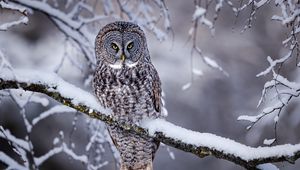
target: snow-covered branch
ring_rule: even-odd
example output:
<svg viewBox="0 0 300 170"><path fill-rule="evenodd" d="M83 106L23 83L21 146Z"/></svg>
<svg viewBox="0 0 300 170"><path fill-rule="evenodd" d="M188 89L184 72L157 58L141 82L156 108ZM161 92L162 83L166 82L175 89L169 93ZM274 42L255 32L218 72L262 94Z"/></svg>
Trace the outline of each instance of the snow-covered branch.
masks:
<svg viewBox="0 0 300 170"><path fill-rule="evenodd" d="M9 2L0 1L0 8L13 11L16 11L22 14L24 16L18 17L20 18L16 20L3 23L0 23L0 31L5 31L9 29L11 27L21 24L27 24L28 20L27 13L26 9L23 7L18 6Z"/></svg>
<svg viewBox="0 0 300 170"><path fill-rule="evenodd" d="M279 21L280 23L288 28L287 36L282 42L283 47L284 47L288 50L284 55L277 57L272 58L268 55L267 59L269 66L265 70L261 72L256 75L258 77L267 76L268 74L272 74L272 79L266 82L263 88L261 98L258 103L257 107L258 107L265 103L265 105L260 114L254 116L250 116L244 115L239 117L238 120L245 120L251 122L247 129L251 129L257 122L267 115L273 114L274 118L274 139L265 140L264 144L273 144L277 139L277 125L281 114L291 100L300 96L300 86L299 82L293 82L287 79L281 72L285 66L287 69L288 62L294 58L296 62L293 66L299 67L298 59L299 57L299 39L298 41L300 26L299 22L300 18L300 13L299 4L295 1L288 0L284 1L280 0L275 1L276 6L280 7L281 11L281 15L276 15L272 16L272 20ZM259 2L251 1L255 6L255 10L259 8L263 5L271 2L267 0L260 0ZM271 94L271 100L265 100L270 98L267 96Z"/></svg>
<svg viewBox="0 0 300 170"><path fill-rule="evenodd" d="M0 161L1 161L8 165L7 169L15 169L22 170L26 170L26 168L25 167L21 165L13 159L6 155L4 152L0 151Z"/></svg>
<svg viewBox="0 0 300 170"><path fill-rule="evenodd" d="M249 169L256 169L256 166L264 163L273 162L287 161L292 163L300 157L300 144L292 145L288 144L270 147L260 147L256 148L244 145L227 138L217 136L213 134L196 132L180 127L161 119L151 120L143 120L139 126L120 123L115 120L110 114L110 110L101 107L96 98L91 94L63 80L55 74L50 73L38 73L35 71L15 70L13 74L10 70L5 70L0 73L0 90L21 88L28 91L44 93L59 102L65 105L75 109L89 116L100 120L110 125L116 125L133 133L145 136L150 136L168 145L187 152L190 152L200 157L210 156L228 160ZM63 145L53 150L53 153L64 151L65 152L69 152Z"/></svg>
<svg viewBox="0 0 300 170"><path fill-rule="evenodd" d="M23 0L12 0L13 3L30 9L33 11L38 11L44 13L57 27L64 35L76 43L76 48L79 48L86 60L91 70L93 70L96 62L94 54L94 36L99 29L90 28L91 23L95 23L98 21L102 21L110 17L119 20L123 18L124 13L130 21L137 23L143 28L151 32L160 40L166 39L168 31L172 31L170 22L170 18L168 10L165 4L164 0L156 0L152 2L140 1L132 1L122 2L118 0L115 3L107 1L102 2L104 7L104 13L98 12L91 2L79 1L71 4L66 2L66 4L63 9L52 6L49 2L45 1ZM21 20L7 24L15 25L26 20ZM121 16L117 15L118 7L121 11ZM158 23L163 19L163 24L161 27ZM4 28L9 28L6 24ZM81 13L86 13L89 15L83 14Z"/></svg>
<svg viewBox="0 0 300 170"><path fill-rule="evenodd" d="M91 31L87 30L86 26L89 22L94 21L101 20L107 17L99 15L94 15L90 10L89 13L93 14L91 18L83 18L78 16L84 8L85 9L89 10L91 7L86 4L81 3L83 2L78 2L69 13L63 12L63 11L53 7L47 3L42 1L24 0L14 0L13 2L36 11L39 11L47 15L51 19L61 32L74 41L78 46L81 51L88 62L90 67L93 68L95 61L94 52L93 47L94 41L90 33Z"/></svg>
<svg viewBox="0 0 300 170"><path fill-rule="evenodd" d="M65 143L63 143L59 146L55 147L45 154L37 158L35 158L35 161L37 165L40 165L45 161L51 157L62 152L63 152L70 156L75 160L81 161L83 163L88 164L88 160L87 156L83 155L79 155L75 154L70 148L69 149Z"/></svg>

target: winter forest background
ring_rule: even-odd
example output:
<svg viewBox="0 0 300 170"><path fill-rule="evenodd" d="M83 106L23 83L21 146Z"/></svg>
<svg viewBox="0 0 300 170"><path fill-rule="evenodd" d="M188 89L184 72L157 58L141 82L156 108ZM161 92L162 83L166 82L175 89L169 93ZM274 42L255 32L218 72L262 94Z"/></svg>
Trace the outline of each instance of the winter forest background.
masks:
<svg viewBox="0 0 300 170"><path fill-rule="evenodd" d="M299 111L300 77L298 56L299 52L298 38L300 30L299 25L300 5L298 0L200 0L190 1L136 0L132 1L110 0L97 1L93 0L45 0L41 1L27 0L17 0L13 1L0 1L0 72L6 68L21 68L54 72L67 81L91 93L91 75L93 68L93 47L94 39L100 28L108 23L118 20L127 20L135 22L142 26L146 33L150 54L162 81L168 115L167 120L175 124L195 131L211 133L234 140L240 143L252 146L274 145L287 143L296 144L300 141L298 130L300 125ZM40 165L39 169L115 169L118 157L111 145L103 124L87 116L63 106L45 95L17 90L1 90L0 98L0 170L6 167L3 154L22 164L26 160L32 163L33 157L39 157L48 153L54 155ZM166 146L161 146L156 155L153 169L242 169L238 165L211 156L200 159L194 155ZM31 152L25 154L13 143L17 139L9 140L14 136L29 144ZM298 160L294 165L285 162L275 164L279 169L298 169L300 165ZM257 104L262 97L264 102L257 108ZM81 155L85 155L89 160L83 161ZM32 127L25 126L29 122ZM42 114L46 117L38 116Z"/></svg>

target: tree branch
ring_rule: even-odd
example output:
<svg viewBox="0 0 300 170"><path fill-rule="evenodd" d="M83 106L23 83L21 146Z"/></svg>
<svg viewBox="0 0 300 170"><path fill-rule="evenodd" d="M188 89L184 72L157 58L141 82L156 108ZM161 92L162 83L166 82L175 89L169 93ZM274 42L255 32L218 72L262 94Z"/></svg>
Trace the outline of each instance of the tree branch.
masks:
<svg viewBox="0 0 300 170"><path fill-rule="evenodd" d="M292 163L300 157L300 144L293 145L289 144L269 147L260 147L256 148L245 145L226 138L207 133L202 133L188 130L161 119L151 120L143 120L139 126L120 123L111 116L109 109L105 109L99 104L94 96L87 92L63 80L55 74L43 73L38 73L34 71L16 70L12 73L11 70L3 70L0 74L0 90L9 89L23 89L27 91L37 92L45 94L66 106L73 108L93 118L95 118L104 122L108 125L116 125L123 129L136 134L147 137L153 137L157 140L168 145L176 148L180 150L192 153L202 158L210 155L218 158L227 160L237 164L247 169L258 169L257 165L266 163L287 161Z"/></svg>

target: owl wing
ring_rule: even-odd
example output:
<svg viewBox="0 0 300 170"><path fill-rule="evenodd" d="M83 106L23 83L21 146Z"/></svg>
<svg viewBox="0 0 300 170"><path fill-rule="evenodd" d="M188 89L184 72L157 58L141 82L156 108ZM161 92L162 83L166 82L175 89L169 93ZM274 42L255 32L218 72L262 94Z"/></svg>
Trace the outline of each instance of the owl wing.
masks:
<svg viewBox="0 0 300 170"><path fill-rule="evenodd" d="M152 69L154 73L153 75L152 73L153 79L153 84L152 95L152 99L154 106L155 110L160 113L161 111L162 104L161 97L161 91L162 93L161 87L161 83L159 78L158 75L157 71L155 70L153 66L152 65Z"/></svg>
<svg viewBox="0 0 300 170"><path fill-rule="evenodd" d="M154 107L157 112L160 112L161 110L161 92L160 83L154 82L153 89L153 99Z"/></svg>

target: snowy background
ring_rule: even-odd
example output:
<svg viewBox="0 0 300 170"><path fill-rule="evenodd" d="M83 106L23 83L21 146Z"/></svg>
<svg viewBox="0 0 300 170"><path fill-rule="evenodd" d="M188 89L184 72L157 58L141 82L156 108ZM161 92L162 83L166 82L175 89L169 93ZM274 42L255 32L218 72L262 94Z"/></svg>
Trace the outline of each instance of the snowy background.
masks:
<svg viewBox="0 0 300 170"><path fill-rule="evenodd" d="M194 76L193 84L186 90L181 89L191 81L191 42L187 43L189 30L192 24L192 19L195 9L194 2L190 1L166 1L170 14L174 37L170 33L166 40L161 42L151 33L147 32L148 45L152 60L158 71L163 85L163 89L166 95L166 104L169 114L167 120L183 127L197 131L213 133L217 135L230 138L242 143L253 146L263 145L263 140L273 138L274 134L273 117L267 117L254 126L250 131L245 130L249 122L237 121L239 115L257 115L260 110L256 106L260 98L263 86L269 76L256 78L257 74L268 67L267 56L278 58L286 52L283 48L281 41L285 39L284 28L279 24L270 20L271 16L279 11L271 6L263 6L258 13L251 29L241 33L247 14L241 15L235 23L235 18L230 9L224 8L216 23L215 36L211 35L210 31L204 27L200 27L198 31L198 45L207 56L213 59L228 73L229 77L216 70L209 67L198 58L194 57L193 64L195 68L202 70L203 75ZM71 59L64 59L62 68L58 70L58 74L66 80L88 91L92 91L90 85L84 86L82 82L87 79L81 71L86 71L86 64L78 52L50 20L43 13L35 12L34 15L29 15L29 21L26 26L20 25L5 32L0 32L0 48L5 54L7 59L14 68L27 68L31 69L53 71L60 65L62 56L67 55L75 60L80 67L75 67ZM86 116L78 113L59 113L49 117L36 125L31 134L31 138L37 155L43 154L53 146L53 140L62 130L64 134L63 140L78 153L85 153L84 149L89 137L89 131L86 120ZM229 162L211 157L200 159L194 155L171 148L161 146L156 155L153 168L174 170L189 169L240 169L242 168ZM277 133L278 137L277 144L290 143L294 144L300 141L298 130L300 125L299 109L299 100L293 100L280 116ZM0 125L9 129L16 136L22 138L26 137L25 127L18 106L9 98L3 98L0 103ZM62 153L49 159L41 168L46 169L86 169L83 164L73 160ZM40 102L27 104L25 108L27 117L31 120L39 114L57 104L50 99L50 104L45 107L41 106ZM109 161L101 169L115 169L114 160L108 144L103 144L105 152L100 153L102 162ZM282 71L288 78L299 81L299 71L291 67L285 67ZM0 147L2 151L13 154L10 145L4 140L0 138ZM299 161L294 166L286 163L275 164L281 169L296 169L300 167ZM112 21L110 18L96 26L98 31L103 25ZM5 10L0 11L0 21L4 19ZM170 151L174 153L175 159L170 155ZM0 162L0 169L3 168Z"/></svg>

